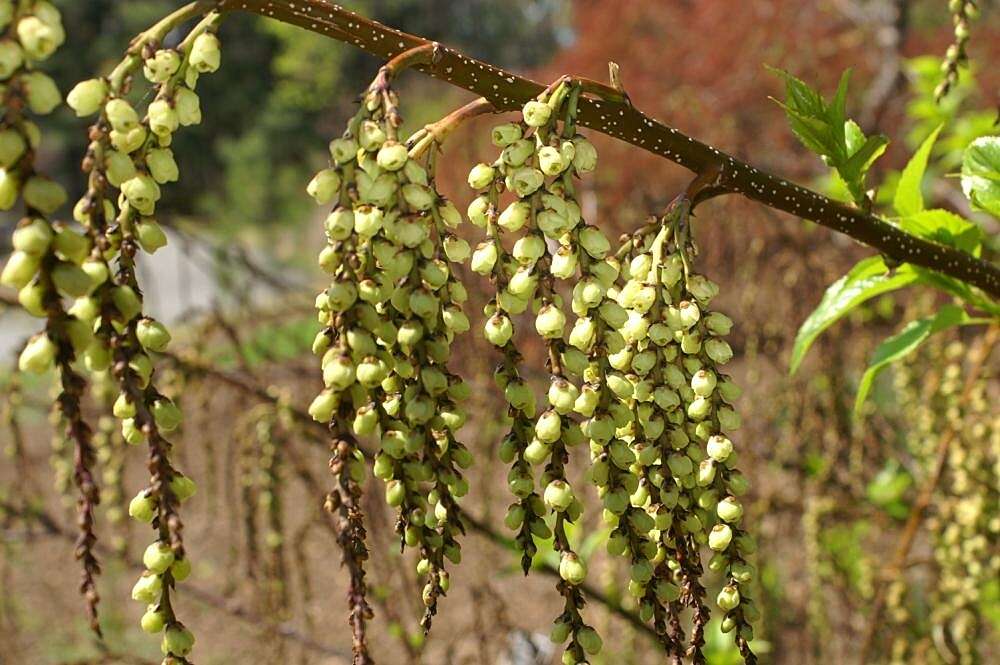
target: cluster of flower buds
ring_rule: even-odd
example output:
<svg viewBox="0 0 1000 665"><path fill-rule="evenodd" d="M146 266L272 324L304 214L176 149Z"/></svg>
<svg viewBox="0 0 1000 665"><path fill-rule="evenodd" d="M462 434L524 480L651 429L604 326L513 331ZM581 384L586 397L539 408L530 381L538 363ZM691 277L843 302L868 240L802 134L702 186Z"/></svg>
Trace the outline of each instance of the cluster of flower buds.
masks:
<svg viewBox="0 0 1000 665"><path fill-rule="evenodd" d="M980 10L976 0L950 0L948 5L954 28L954 40L948 47L941 65L943 78L935 90L935 98L939 100L946 96L951 89L959 82L960 68L968 66L968 59L967 48L971 32L971 23L979 18Z"/></svg>
<svg viewBox="0 0 1000 665"><path fill-rule="evenodd" d="M59 11L48 1L19 2L4 0L0 5L0 77L0 98L4 112L0 128L0 210L11 210L22 196L27 207L49 215L66 201L66 192L52 180L35 172L33 166L33 152L38 149L41 138L39 127L26 116L26 111L36 115L48 115L62 102L62 96L52 78L36 68L37 64L48 59L66 39Z"/></svg>
<svg viewBox="0 0 1000 665"><path fill-rule="evenodd" d="M148 31L110 75L81 82L67 95L67 102L80 118L98 114L83 169L89 174L89 190L74 208L74 217L88 231L83 268L91 278L92 288L77 295L70 313L89 324L99 340L83 353L86 366L94 373L113 369L120 391L112 410L121 423L122 434L127 444L150 444L150 484L132 500L128 513L137 520L151 523L159 538L148 551L147 569L132 595L150 606L141 624L148 633L165 631L161 646L168 663L185 663L194 639L174 615L170 600L171 589L189 574L191 564L184 551L177 507L195 492L194 482L171 466L168 455L171 445L164 437L182 424L180 407L154 387L152 354L164 351L172 338L163 323L143 315L143 300L134 269L139 248L151 254L166 245L167 236L154 217L162 186L179 179L179 170L170 146L178 128L201 122L200 102L194 90L201 74L215 71L220 65L220 45L216 33L220 16L209 13L175 49L159 48L157 43L186 16L175 14ZM134 76L140 68L153 89L152 100L142 114L127 98Z"/></svg>
<svg viewBox="0 0 1000 665"><path fill-rule="evenodd" d="M648 407L638 406L639 425L645 429L649 423L658 446L658 468L649 475L649 491L657 493L660 505L656 517L662 517L660 541L666 548L667 566L681 580L689 604L696 607L700 600L690 597L697 586L694 579L700 568L696 546L705 542L714 553L707 568L724 575L725 584L714 600L725 614L722 623L723 632L737 631L736 641L745 658L752 658L748 644L753 638L751 624L760 614L745 592L754 572L745 558L754 552L754 541L740 526L744 510L740 498L749 490L747 480L736 468L737 457L730 436L741 424L733 405L741 392L723 371L734 355L724 338L731 330L732 320L708 307L718 292L718 285L691 270L695 249L689 237L687 203L681 199L667 216L647 252L637 253L629 263L619 301L628 311L623 333L632 349L630 366L635 375L624 375L636 398L646 397ZM651 351L660 356L645 386L640 373L649 361L642 354ZM691 639L698 645L700 625Z"/></svg>
<svg viewBox="0 0 1000 665"><path fill-rule="evenodd" d="M560 591L566 603L552 630L553 641L566 644L562 662L569 664L582 663L602 648L600 636L581 616L583 601L579 588L586 576L586 562L572 549L565 527L581 518L583 507L565 474L570 449L588 440L574 416L582 394L571 377L582 375L588 363L586 351L566 342L567 319L557 280L572 280L591 261L601 264L592 271L612 283L618 274L614 262L602 262L611 247L599 230L584 224L572 178L594 171L597 153L587 140L575 132L574 117L579 90L564 81L523 107L521 122L494 126L490 137L501 154L493 164L479 163L469 172L468 184L479 193L467 209L470 221L486 230L487 238L477 246L470 261L473 271L491 277L497 293L486 309L485 337L505 354L496 376L510 408L512 426L500 449L501 460L512 465L507 481L517 500L508 510L506 525L517 532L525 570L537 548L532 538L552 538L560 559ZM517 372L520 355L514 343L514 319L530 309L534 315L534 329L548 347L550 378L545 407L539 414L533 392ZM518 235L509 252L502 242L503 234ZM542 468L537 491L532 467ZM574 312L583 292L574 289ZM500 198L507 192L513 195L504 207Z"/></svg>
<svg viewBox="0 0 1000 665"><path fill-rule="evenodd" d="M317 420L362 436L377 435L382 445L374 463L374 474L386 483L386 501L400 512L397 527L404 544L421 552L417 570L424 578L425 628L429 626L439 598L450 585L444 559L460 561L459 534L462 530L457 500L469 491L461 470L471 466L471 453L454 437L467 418L460 404L469 394L468 386L447 369L453 338L469 329L469 322L461 307L468 295L448 263L468 258L469 246L451 232L462 221L458 210L435 190L432 155L426 164L410 156L407 146L397 140L398 115L395 94L377 78L343 136L330 143L331 166L316 174L307 189L318 205L332 207L325 224L328 243L319 256L319 264L332 278L332 284L316 298L322 329L312 348L321 357L325 390L313 401L309 412ZM345 469L360 481L365 473L363 456L355 445Z"/></svg>
<svg viewBox="0 0 1000 665"><path fill-rule="evenodd" d="M22 200L26 215L17 226L12 239L14 250L0 275L0 283L18 290L18 301L30 315L46 319L45 330L31 338L19 357L19 370L38 374L55 367L59 376L58 416L66 430L58 436L62 447L73 450L72 454L61 459L57 473L68 485L71 478L79 490L77 506L81 546L75 552L84 569L81 591L86 599L91 628L100 635L97 611L96 575L100 572L95 553L95 509L101 498L93 472L95 456L92 430L81 414L80 401L87 382L73 367L73 362L96 343L91 323L64 308L63 299L88 296L106 277L106 272L88 259L91 241L65 224L51 221L51 217L68 200L63 187L36 170L36 152L41 139L39 129L30 118L30 114L47 115L63 101L52 79L35 68L38 63L49 58L66 39L59 13L50 2L36 2L0 3L0 28L7 33L0 41L0 96L4 113L0 126L0 209L9 210Z"/></svg>
<svg viewBox="0 0 1000 665"><path fill-rule="evenodd" d="M917 435L926 440L928 452L937 450L942 430L954 432L936 499L933 505L929 527L933 535L934 555L938 579L931 597L931 622L946 635L948 644L953 646L958 664L983 662L982 629L988 620L983 614L983 590L1000 575L1000 555L996 547L1000 533L1000 499L996 482L1000 471L1000 418L990 400L991 381L995 381L995 371L985 362L977 378L966 388L969 373L964 361L970 357L969 349L958 340L943 348L944 364L937 394L931 402L920 403L917 408L926 412L923 422L931 425ZM931 452L927 459L927 473L933 473L937 452Z"/></svg>

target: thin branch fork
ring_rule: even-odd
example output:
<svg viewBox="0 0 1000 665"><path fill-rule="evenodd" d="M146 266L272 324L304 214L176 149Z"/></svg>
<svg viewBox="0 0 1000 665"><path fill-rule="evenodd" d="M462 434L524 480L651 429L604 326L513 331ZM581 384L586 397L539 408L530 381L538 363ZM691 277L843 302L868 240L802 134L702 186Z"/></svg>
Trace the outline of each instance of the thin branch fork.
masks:
<svg viewBox="0 0 1000 665"><path fill-rule="evenodd" d="M612 86L591 86L600 99L580 98L578 124L627 142L672 161L700 175L718 168L713 194L734 193L843 233L900 263L912 263L968 282L996 299L1000 298L1000 268L956 249L918 238L867 212L843 204L781 178L758 169L655 120L634 108L616 83ZM433 62L414 65L416 70L486 98L499 111L514 111L546 89L544 85L474 59L434 42L382 25L325 0L218 0L219 11L242 11L280 20L341 41L387 60L415 48L435 46ZM601 94L616 90L617 95Z"/></svg>

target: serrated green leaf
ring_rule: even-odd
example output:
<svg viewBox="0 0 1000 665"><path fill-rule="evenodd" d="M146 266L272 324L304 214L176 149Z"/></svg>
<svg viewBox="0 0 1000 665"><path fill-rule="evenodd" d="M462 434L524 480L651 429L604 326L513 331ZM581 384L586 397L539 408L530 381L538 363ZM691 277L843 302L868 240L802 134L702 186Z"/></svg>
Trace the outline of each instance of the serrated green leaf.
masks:
<svg viewBox="0 0 1000 665"><path fill-rule="evenodd" d="M924 210L924 202L921 189L921 185L931 151L943 125L938 125L922 143L902 171L892 205L900 216L912 215Z"/></svg>
<svg viewBox="0 0 1000 665"><path fill-rule="evenodd" d="M876 377L888 365L905 357L914 351L933 334L963 322L968 316L961 307L954 305L945 305L933 316L910 322L897 334L883 341L876 350L872 359L859 384L855 405L855 412L859 413Z"/></svg>
<svg viewBox="0 0 1000 665"><path fill-rule="evenodd" d="M983 136L970 143L963 156L961 179L963 190L974 206L995 216L1000 218L1000 136Z"/></svg>
<svg viewBox="0 0 1000 665"><path fill-rule="evenodd" d="M876 159L884 153L889 142L886 136L879 134L867 138L861 148L854 152L844 164L836 167L854 195L856 201L862 200L864 191L864 182L868 171Z"/></svg>
<svg viewBox="0 0 1000 665"><path fill-rule="evenodd" d="M833 132L834 137L838 145L847 147L845 132L845 124L847 120L846 113L846 103L848 87L852 71L849 67L842 74L838 84L838 88L827 112L828 120ZM845 154L851 154L848 148Z"/></svg>
<svg viewBox="0 0 1000 665"><path fill-rule="evenodd" d="M876 296L905 287L916 280L917 276L909 264L903 265L894 273L890 274L881 256L873 256L860 261L844 276L828 287L820 303L801 326L795 339L790 364L790 374L795 374L809 348L823 331L857 306Z"/></svg>
<svg viewBox="0 0 1000 665"><path fill-rule="evenodd" d="M899 227L912 234L946 245L954 247L971 254L977 255L983 238L983 232L979 226L955 214L943 209L920 210L899 219Z"/></svg>

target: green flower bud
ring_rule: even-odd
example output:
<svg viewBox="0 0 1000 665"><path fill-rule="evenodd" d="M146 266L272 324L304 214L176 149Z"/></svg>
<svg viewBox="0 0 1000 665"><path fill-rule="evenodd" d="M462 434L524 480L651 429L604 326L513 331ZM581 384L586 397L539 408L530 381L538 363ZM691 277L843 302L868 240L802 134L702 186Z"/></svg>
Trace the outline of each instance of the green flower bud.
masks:
<svg viewBox="0 0 1000 665"><path fill-rule="evenodd" d="M143 573L132 589L131 594L132 599L147 604L157 602L162 591L162 579L159 575L148 572Z"/></svg>
<svg viewBox="0 0 1000 665"><path fill-rule="evenodd" d="M522 167L515 170L507 176L507 187L512 191L520 198L526 198L539 189L544 183L544 176L542 172L537 169L530 167Z"/></svg>
<svg viewBox="0 0 1000 665"><path fill-rule="evenodd" d="M112 145L115 149L124 153L130 154L138 150L145 143L147 136L147 132L145 126L140 126L126 132L121 132L114 130L110 133L110 137Z"/></svg>
<svg viewBox="0 0 1000 665"><path fill-rule="evenodd" d="M729 545L733 537L733 533L731 527L726 524L717 524L708 535L708 543L710 548L716 551L724 551Z"/></svg>
<svg viewBox="0 0 1000 665"><path fill-rule="evenodd" d="M125 285L115 287L112 291L112 301L124 321L130 321L142 311L142 304L138 295L132 287Z"/></svg>
<svg viewBox="0 0 1000 665"><path fill-rule="evenodd" d="M734 497L730 496L720 501L717 507L717 513L719 518L727 522L736 522L740 520L743 514L743 508L740 502Z"/></svg>
<svg viewBox="0 0 1000 665"><path fill-rule="evenodd" d="M161 651L166 655L171 655L183 657L189 654L194 645L195 639L192 633L178 624L167 627L161 646Z"/></svg>
<svg viewBox="0 0 1000 665"><path fill-rule="evenodd" d="M552 630L550 633L550 640L556 644L563 644L569 637L571 629L571 626L568 622L558 621L554 625Z"/></svg>
<svg viewBox="0 0 1000 665"><path fill-rule="evenodd" d="M567 414L573 411L575 402L579 395L579 390L570 382L562 378L558 378L553 380L548 391L548 400L558 414Z"/></svg>
<svg viewBox="0 0 1000 665"><path fill-rule="evenodd" d="M551 117L552 109L548 104L535 100L531 100L525 104L522 110L522 114L525 123L530 127L540 127L546 125Z"/></svg>
<svg viewBox="0 0 1000 665"><path fill-rule="evenodd" d="M385 496L386 502L389 506L396 507L402 505L406 495L406 489L404 484L398 480L390 480L386 485Z"/></svg>
<svg viewBox="0 0 1000 665"><path fill-rule="evenodd" d="M577 635L577 641L587 654L594 655L598 654L603 649L603 643L597 632L592 628L588 626L579 631Z"/></svg>
<svg viewBox="0 0 1000 665"><path fill-rule="evenodd" d="M552 443L560 439L562 419L555 410L546 410L539 418L535 426L535 434L538 439L544 443Z"/></svg>
<svg viewBox="0 0 1000 665"><path fill-rule="evenodd" d="M718 606L725 611L731 611L740 605L740 596L738 588L734 585L726 585L719 593L716 600Z"/></svg>
<svg viewBox="0 0 1000 665"><path fill-rule="evenodd" d="M471 170L468 177L468 183L471 188L478 191L488 188L492 183L495 177L495 169L490 165L483 163L477 163Z"/></svg>
<svg viewBox="0 0 1000 665"><path fill-rule="evenodd" d="M610 250L610 243L607 238L600 229L592 226L587 226L579 231L579 243L590 256L596 259L603 259Z"/></svg>
<svg viewBox="0 0 1000 665"><path fill-rule="evenodd" d="M716 466L713 460L703 460L699 465L697 484L702 487L705 487L713 483L716 473Z"/></svg>
<svg viewBox="0 0 1000 665"><path fill-rule="evenodd" d="M134 356L129 363L129 367L136 375L140 383L140 388L145 388L148 384L152 374L153 368L152 362L148 356L144 354L139 354Z"/></svg>
<svg viewBox="0 0 1000 665"><path fill-rule="evenodd" d="M138 114L128 101L116 98L108 101L105 107L105 113L109 122L114 130L120 132L128 132L139 127L139 118Z"/></svg>
<svg viewBox="0 0 1000 665"><path fill-rule="evenodd" d="M149 120L149 129L158 136L162 137L169 136L175 132L180 125L181 120L176 111L167 99L158 99L151 104L147 110L147 116Z"/></svg>
<svg viewBox="0 0 1000 665"><path fill-rule="evenodd" d="M709 456L714 460L718 462L723 462L733 453L733 444L729 439L721 435L714 435L708 439L706 448Z"/></svg>
<svg viewBox="0 0 1000 665"><path fill-rule="evenodd" d="M338 194L341 186L341 177L335 169L324 169L315 175L307 187L307 192L315 201L319 205L326 205L333 201Z"/></svg>
<svg viewBox="0 0 1000 665"><path fill-rule="evenodd" d="M731 348L728 343L720 339L710 339L705 342L705 352L713 361L719 364L726 364L732 359L733 353Z"/></svg>
<svg viewBox="0 0 1000 665"><path fill-rule="evenodd" d="M136 328L137 337L140 343L147 351L160 352L165 351L171 339L170 333L163 324L150 318L143 318L138 321Z"/></svg>
<svg viewBox="0 0 1000 665"><path fill-rule="evenodd" d="M699 301L706 304L713 298L718 295L719 289L717 285L701 275L692 275L688 278L687 285L688 291Z"/></svg>
<svg viewBox="0 0 1000 665"><path fill-rule="evenodd" d="M40 264L40 260L38 256L21 251L15 251L10 256L0 276L0 283L19 290L28 285L38 271Z"/></svg>
<svg viewBox="0 0 1000 665"><path fill-rule="evenodd" d="M163 184L171 182L176 182L179 178L179 169L175 160L173 152L169 148L151 149L147 154L146 163L153 178L157 183Z"/></svg>
<svg viewBox="0 0 1000 665"><path fill-rule="evenodd" d="M332 159L337 163L342 165L354 160L356 157L358 149L358 143L352 138L341 137L333 140L329 143L329 148Z"/></svg>
<svg viewBox="0 0 1000 665"><path fill-rule="evenodd" d="M22 222L14 232L12 238L12 244L15 250L34 255L42 255L47 251L52 241L54 234L49 224L44 219L33 219L29 221Z"/></svg>
<svg viewBox="0 0 1000 665"><path fill-rule="evenodd" d="M20 192L21 184L16 174L5 169L0 169L0 210L10 210L16 203Z"/></svg>
<svg viewBox="0 0 1000 665"><path fill-rule="evenodd" d="M24 61L24 54L19 44L12 40L8 39L0 40L0 79L6 80L14 74L22 65Z"/></svg>
<svg viewBox="0 0 1000 665"><path fill-rule="evenodd" d="M564 246L560 246L552 258L550 270L554 276L560 279L568 279L576 274L578 263L578 257L574 250L570 247Z"/></svg>
<svg viewBox="0 0 1000 665"><path fill-rule="evenodd" d="M582 174L591 172L596 168L597 158L597 152L593 145L586 139L580 135L573 138L573 144L575 148L574 156L572 162L577 173Z"/></svg>
<svg viewBox="0 0 1000 665"><path fill-rule="evenodd" d="M31 338L19 356L18 366L20 371L40 374L51 368L55 360L58 348L45 333L41 333Z"/></svg>
<svg viewBox="0 0 1000 665"><path fill-rule="evenodd" d="M544 339L561 339L562 337L566 322L566 318L562 311L554 305L550 304L543 306L539 311L535 323L536 330Z"/></svg>
<svg viewBox="0 0 1000 665"><path fill-rule="evenodd" d="M488 220L488 212L491 204L488 197L484 196L477 196L470 204L467 210L467 216L472 223L478 227L485 228Z"/></svg>
<svg viewBox="0 0 1000 665"><path fill-rule="evenodd" d="M573 501L574 498L572 488L564 481L560 479L555 479L547 485L543 495L543 499L547 507L552 510L559 512L565 511Z"/></svg>
<svg viewBox="0 0 1000 665"><path fill-rule="evenodd" d="M491 132L491 138L492 142L495 146L503 148L521 139L524 134L520 125L516 123L505 123L507 124L498 125L493 128Z"/></svg>
<svg viewBox="0 0 1000 665"><path fill-rule="evenodd" d="M152 573L159 575L165 572L170 567L174 560L174 555L170 545L161 541L157 541L149 545L144 552L142 559L144 566Z"/></svg>
<svg viewBox="0 0 1000 665"><path fill-rule="evenodd" d="M544 146L537 152L539 167L544 174L548 176L556 176L562 173L568 165L564 160L560 151L556 148L549 146Z"/></svg>
<svg viewBox="0 0 1000 665"><path fill-rule="evenodd" d="M536 438L534 438L524 450L524 458L528 463L536 466L545 463L551 455L551 446L548 444Z"/></svg>
<svg viewBox="0 0 1000 665"><path fill-rule="evenodd" d="M122 184L121 190L128 201L140 214L148 216L153 214L156 202L161 198L161 192L159 186L153 178L143 173L130 179Z"/></svg>
<svg viewBox="0 0 1000 665"><path fill-rule="evenodd" d="M691 387L695 394L704 397L710 396L716 387L717 381L715 374L709 370L702 369L695 373L691 380Z"/></svg>
<svg viewBox="0 0 1000 665"><path fill-rule="evenodd" d="M44 60L50 57L65 40L65 32L60 23L47 23L37 16L27 16L19 20L16 31L20 42L26 54L33 60Z"/></svg>
<svg viewBox="0 0 1000 665"><path fill-rule="evenodd" d="M386 136L385 132L379 124L370 120L366 120L360 125L358 140L361 147L365 150L371 152L379 149L386 140Z"/></svg>
<svg viewBox="0 0 1000 665"><path fill-rule="evenodd" d="M150 82L157 83L164 83L179 70L181 63L181 59L180 55L177 51L170 49L159 49L154 53L153 57L146 59L144 63L144 75Z"/></svg>
<svg viewBox="0 0 1000 665"><path fill-rule="evenodd" d="M473 271L482 275L486 275L492 272L498 258L498 252L496 244L492 241L484 241L478 245L472 255L470 266Z"/></svg>
<svg viewBox="0 0 1000 665"><path fill-rule="evenodd" d="M588 317L581 317L576 320L568 338L569 344L584 352L588 352L595 341L597 329L596 325L592 319Z"/></svg>
<svg viewBox="0 0 1000 665"><path fill-rule="evenodd" d="M54 181L43 176L32 176L25 184L22 194L26 204L30 208L38 210L45 214L52 214L67 201L67 194L64 188Z"/></svg>
<svg viewBox="0 0 1000 665"><path fill-rule="evenodd" d="M130 516L138 521L150 523L155 515L156 503L154 499L148 495L147 491L143 490L136 495L130 502L128 510Z"/></svg>
<svg viewBox="0 0 1000 665"><path fill-rule="evenodd" d="M8 169L16 163L25 152L28 146L27 143L19 131L12 129L5 129L0 132L0 168Z"/></svg>
<svg viewBox="0 0 1000 665"><path fill-rule="evenodd" d="M705 319L706 326L713 335L724 336L729 334L733 326L733 322L729 317L717 312L712 312Z"/></svg>
<svg viewBox="0 0 1000 665"><path fill-rule="evenodd" d="M170 484L170 488L178 501L182 502L186 501L196 493L197 489L196 483L191 478L179 473L175 473L171 479Z"/></svg>
<svg viewBox="0 0 1000 665"><path fill-rule="evenodd" d="M164 629L166 618L163 612L157 610L155 605L151 605L149 609L145 612L140 621L140 625L143 631L150 634L155 634L160 632Z"/></svg>
<svg viewBox="0 0 1000 665"><path fill-rule="evenodd" d="M199 96L192 90L182 87L177 89L174 95L174 104L178 119L181 126L190 126L200 124L202 120L202 115Z"/></svg>
<svg viewBox="0 0 1000 665"><path fill-rule="evenodd" d="M605 444L613 438L615 431L615 422L609 415L596 415L587 422L585 432L591 439L601 444ZM585 393L581 391L581 399Z"/></svg>
<svg viewBox="0 0 1000 665"><path fill-rule="evenodd" d="M32 282L27 285L18 292L18 300L27 313L38 318L43 318L47 315L45 304L45 300L46 290L44 286L36 282Z"/></svg>
<svg viewBox="0 0 1000 665"><path fill-rule="evenodd" d="M508 231L513 232L520 230L527 222L531 214L531 205L525 201L514 201L501 213L498 219L498 224L504 229Z"/></svg>
<svg viewBox="0 0 1000 665"><path fill-rule="evenodd" d="M157 426L162 432L170 432L176 429L182 423L182 414L179 408L169 400L165 399L157 399L152 406L151 411Z"/></svg>
<svg viewBox="0 0 1000 665"><path fill-rule="evenodd" d="M142 249L149 254L153 254L168 244L168 239L162 228L154 219L146 217L137 222L135 228L136 236Z"/></svg>
<svg viewBox="0 0 1000 665"><path fill-rule="evenodd" d="M420 211L426 211L432 208L436 200L436 195L429 187L412 183L403 185L402 190L403 196L406 202L412 209Z"/></svg>
<svg viewBox="0 0 1000 665"><path fill-rule="evenodd" d="M213 73L219 69L221 62L221 43L215 34L206 32L198 36L193 43L188 57L190 67L200 73Z"/></svg>
<svg viewBox="0 0 1000 665"><path fill-rule="evenodd" d="M534 153L535 149L534 142L526 139L522 139L514 142L506 147L501 153L501 159L503 163L511 167L521 167Z"/></svg>
<svg viewBox="0 0 1000 665"><path fill-rule="evenodd" d="M341 355L325 366L323 372L324 383L329 388L340 391L344 390L351 385L355 381L356 375L355 367L349 356Z"/></svg>
<svg viewBox="0 0 1000 665"><path fill-rule="evenodd" d="M585 580L587 572L585 565L575 553L571 552L564 552L561 557L559 568L560 577L565 581L572 585L579 585Z"/></svg>
<svg viewBox="0 0 1000 665"><path fill-rule="evenodd" d="M377 154L377 162L380 168L390 171L397 171L401 169L406 165L408 158L408 153L406 146L395 141L389 140L382 145Z"/></svg>

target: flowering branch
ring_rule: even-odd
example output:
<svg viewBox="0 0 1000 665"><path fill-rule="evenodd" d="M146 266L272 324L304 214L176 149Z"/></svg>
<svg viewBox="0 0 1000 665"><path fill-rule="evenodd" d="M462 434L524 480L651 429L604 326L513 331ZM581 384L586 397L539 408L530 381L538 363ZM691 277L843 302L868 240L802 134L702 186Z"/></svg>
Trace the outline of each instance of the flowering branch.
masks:
<svg viewBox="0 0 1000 665"><path fill-rule="evenodd" d="M1000 297L1000 268L969 254L910 235L869 212L839 203L801 186L758 169L655 120L632 107L624 93L604 94L590 86L601 99L580 98L578 124L638 146L700 174L719 169L711 190L716 194L734 193L843 233L901 263L913 263L968 282L995 298ZM411 49L434 42L382 25L325 0L219 0L220 11L246 11L293 24L344 42L382 58L391 58ZM437 44L434 63L414 66L421 72L484 97L499 111L516 110L543 91L545 86Z"/></svg>

